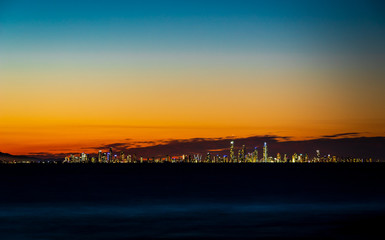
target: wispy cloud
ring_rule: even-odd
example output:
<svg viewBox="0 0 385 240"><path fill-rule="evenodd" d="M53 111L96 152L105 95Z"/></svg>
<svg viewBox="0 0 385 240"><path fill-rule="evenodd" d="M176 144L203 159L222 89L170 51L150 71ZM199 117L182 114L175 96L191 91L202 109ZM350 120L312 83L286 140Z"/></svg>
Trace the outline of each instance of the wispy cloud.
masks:
<svg viewBox="0 0 385 240"><path fill-rule="evenodd" d="M325 135L321 137L326 138L335 138L340 137L353 136L357 136L362 133L356 132L350 132L348 133L342 133L331 135Z"/></svg>

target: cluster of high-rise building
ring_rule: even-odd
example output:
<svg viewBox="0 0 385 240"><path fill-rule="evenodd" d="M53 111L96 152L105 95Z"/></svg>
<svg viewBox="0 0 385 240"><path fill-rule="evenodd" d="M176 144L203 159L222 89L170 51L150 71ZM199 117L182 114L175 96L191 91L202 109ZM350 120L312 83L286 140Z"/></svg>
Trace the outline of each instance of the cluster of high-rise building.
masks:
<svg viewBox="0 0 385 240"><path fill-rule="evenodd" d="M135 154L126 154L122 151L115 155L111 147L108 152L102 152L100 149L97 155L91 156L88 154L82 153L76 156L72 154L64 159L63 163L329 163L346 162L350 163L359 162L372 162L371 158L364 159L362 158L355 158L331 156L330 154L322 156L318 149L314 157L309 157L308 154L299 154L295 153L290 156L289 155L277 153L276 157L268 155L268 147L266 142L264 143L261 157L259 157L258 147L255 147L252 152L247 152L244 144L236 153L234 143L234 141L231 141L229 155L214 155L209 152L204 156L201 154L189 154L178 156L168 156L170 155L147 158L140 156L139 157Z"/></svg>

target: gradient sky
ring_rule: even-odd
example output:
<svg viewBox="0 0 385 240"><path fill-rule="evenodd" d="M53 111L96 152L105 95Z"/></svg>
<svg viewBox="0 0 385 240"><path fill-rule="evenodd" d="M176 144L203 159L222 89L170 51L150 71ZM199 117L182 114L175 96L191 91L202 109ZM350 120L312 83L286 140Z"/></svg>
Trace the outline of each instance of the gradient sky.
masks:
<svg viewBox="0 0 385 240"><path fill-rule="evenodd" d="M150 0L132 1L86 1L0 0L0 151L15 154L27 154L41 152L57 153L94 150L92 146L129 140L140 142L167 139L242 137L261 135L278 135L300 140L347 132L354 132L366 137L385 136L385 8L381 1L330 1L290 1L286 0L258 1L227 0L215 1L154 1Z"/></svg>

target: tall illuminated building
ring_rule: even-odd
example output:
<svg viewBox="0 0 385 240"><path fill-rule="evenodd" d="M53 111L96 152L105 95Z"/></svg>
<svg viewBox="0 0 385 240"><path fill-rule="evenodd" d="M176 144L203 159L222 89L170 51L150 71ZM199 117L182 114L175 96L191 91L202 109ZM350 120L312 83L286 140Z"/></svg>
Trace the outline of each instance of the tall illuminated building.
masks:
<svg viewBox="0 0 385 240"><path fill-rule="evenodd" d="M280 163L281 161L281 157L280 153L277 153L277 162Z"/></svg>
<svg viewBox="0 0 385 240"><path fill-rule="evenodd" d="M245 156L246 150L245 145L243 145L241 150L240 151L239 161L241 162L245 162Z"/></svg>
<svg viewBox="0 0 385 240"><path fill-rule="evenodd" d="M265 142L264 141L263 154L263 159L265 163L267 163L268 155L267 143Z"/></svg>
<svg viewBox="0 0 385 240"><path fill-rule="evenodd" d="M230 144L230 161L234 163L235 162L236 162L234 150L234 141L231 141Z"/></svg>
<svg viewBox="0 0 385 240"><path fill-rule="evenodd" d="M113 158L112 146L111 148L110 146L109 155L109 160L108 158L109 162L112 162Z"/></svg>
<svg viewBox="0 0 385 240"><path fill-rule="evenodd" d="M194 163L200 163L201 161L202 155L198 154L194 154Z"/></svg>
<svg viewBox="0 0 385 240"><path fill-rule="evenodd" d="M98 162L101 163L102 161L102 152L103 151L99 150L98 155Z"/></svg>
<svg viewBox="0 0 385 240"><path fill-rule="evenodd" d="M120 153L120 161L123 162L124 162L125 158L125 155L123 151Z"/></svg>
<svg viewBox="0 0 385 240"><path fill-rule="evenodd" d="M87 162L87 155L84 153L81 154L80 162Z"/></svg>
<svg viewBox="0 0 385 240"><path fill-rule="evenodd" d="M254 163L256 163L258 160L258 150L256 146L253 153L253 157L252 158Z"/></svg>
<svg viewBox="0 0 385 240"><path fill-rule="evenodd" d="M206 161L204 162L209 163L211 162L211 154L208 152L206 156Z"/></svg>

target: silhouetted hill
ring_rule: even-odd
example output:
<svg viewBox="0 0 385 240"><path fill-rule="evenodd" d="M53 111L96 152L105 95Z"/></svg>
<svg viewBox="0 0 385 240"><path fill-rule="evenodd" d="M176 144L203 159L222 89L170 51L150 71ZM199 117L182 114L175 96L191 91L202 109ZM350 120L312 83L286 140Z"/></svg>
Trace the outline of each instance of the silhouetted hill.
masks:
<svg viewBox="0 0 385 240"><path fill-rule="evenodd" d="M41 161L41 159L25 156L12 155L7 153L4 153L0 152L0 163L5 162L14 162L12 161L19 162L27 161L34 162Z"/></svg>

